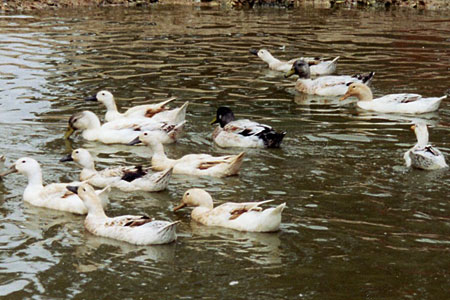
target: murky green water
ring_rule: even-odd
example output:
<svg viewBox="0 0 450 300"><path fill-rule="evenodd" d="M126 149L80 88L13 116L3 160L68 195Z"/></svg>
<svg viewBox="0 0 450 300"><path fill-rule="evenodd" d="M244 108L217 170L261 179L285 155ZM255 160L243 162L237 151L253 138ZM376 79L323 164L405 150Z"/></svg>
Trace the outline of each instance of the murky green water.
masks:
<svg viewBox="0 0 450 300"><path fill-rule="evenodd" d="M190 100L187 131L179 143L166 147L170 156L177 156L195 151L218 154L235 153L240 149L221 149L211 144L212 127L208 124L219 105L231 106L239 117L249 117L288 132L281 150L249 150L240 176L223 179L176 177L165 192L152 194L114 192L107 213L112 215L145 213L163 219L181 220L178 242L167 246L139 247L94 236L83 230L83 217L34 207L23 203L21 196L27 180L21 175L11 175L0 183L0 297L7 299L440 299L447 299L450 286L450 254L449 171L425 172L405 169L402 154L416 142L409 128L412 117L362 112L347 102L342 104L335 98L307 97L294 93L292 81L268 70L262 62L248 53L249 47L267 47L277 56L288 58L300 55L333 57L340 54L339 74L376 71L372 87L375 95L407 91L439 96L450 87L450 15L438 12L394 11L267 10L241 11L156 6L148 10L100 9L48 12L40 15L0 16L0 154L6 154L10 162L22 156L31 156L41 162L46 182L76 180L79 170L72 164L61 164L57 161L72 147L84 147L97 154L98 168L119 164L145 163L151 152L143 147L106 146L77 139L67 145L62 138L69 116L74 112L89 109L102 116L104 107L81 100L101 89L113 91L120 107L144 103L148 100L177 96L177 104ZM242 233L224 229L209 228L190 222L189 209L176 214L170 211L187 188L204 186L219 202L270 199L287 203L281 231L273 234ZM431 141L450 158L450 105L445 101L438 112L422 116L431 126Z"/></svg>

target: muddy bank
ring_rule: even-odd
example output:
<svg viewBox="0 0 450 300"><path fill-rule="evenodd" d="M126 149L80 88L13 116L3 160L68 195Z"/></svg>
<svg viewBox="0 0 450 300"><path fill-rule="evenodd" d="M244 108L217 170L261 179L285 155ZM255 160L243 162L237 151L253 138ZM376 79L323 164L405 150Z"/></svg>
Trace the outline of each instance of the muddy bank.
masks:
<svg viewBox="0 0 450 300"><path fill-rule="evenodd" d="M236 8L250 8L262 6L294 7L305 5L313 5L319 7L333 7L337 6L348 7L365 7L369 6L380 7L406 7L418 9L450 9L450 0L3 0L0 4L0 12L28 11L32 10L65 8L89 6L106 7L114 6L135 7L142 7L151 5L155 3L187 5L211 5L209 6L220 5Z"/></svg>

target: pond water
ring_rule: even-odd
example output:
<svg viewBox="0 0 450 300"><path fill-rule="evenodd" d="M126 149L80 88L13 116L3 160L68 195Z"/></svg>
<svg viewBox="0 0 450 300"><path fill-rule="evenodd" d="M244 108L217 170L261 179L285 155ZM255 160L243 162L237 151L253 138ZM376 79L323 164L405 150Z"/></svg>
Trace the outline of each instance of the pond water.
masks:
<svg viewBox="0 0 450 300"><path fill-rule="evenodd" d="M219 105L230 106L238 117L253 119L287 132L281 149L248 149L240 176L221 179L175 176L167 191L159 193L125 193L114 190L107 211L110 216L143 213L162 219L180 220L178 241L170 245L141 247L94 236L83 229L83 217L34 207L23 203L22 194L27 179L17 174L10 175L0 182L0 296L4 299L382 299L447 299L450 286L450 228L449 199L450 175L448 170L429 172L406 169L402 156L417 140L409 128L414 116L386 115L361 111L350 101L339 102L338 98L305 96L294 92L294 78L285 79L249 53L248 49L266 47L277 57L288 58L307 56L339 57L338 74L376 71L372 86L375 96L397 92L411 92L440 97L450 86L450 33L448 13L407 10L264 9L249 11L232 11L219 8L174 7L159 5L143 10L115 8L52 11L25 15L0 15L0 154L6 154L10 163L22 156L32 156L41 163L46 183L77 180L79 170L74 164L57 162L73 148L84 147L96 154L98 169L112 165L147 163L152 153L144 147L108 146L82 140L79 136L67 143L63 138L68 118L75 112L87 109L103 116L104 107L84 100L103 88L112 91L120 108L177 96L176 106L189 101L186 134L176 143L165 148L172 157L194 152L221 154L236 153L242 149L221 149L212 143L210 121ZM217 228L208 228L190 221L189 208L173 214L185 190L192 187L201 187L211 192L217 203L274 199L276 203L286 202L281 231L272 234L246 233ZM418 116L431 125L430 140L450 158L450 105L444 101L439 112Z"/></svg>

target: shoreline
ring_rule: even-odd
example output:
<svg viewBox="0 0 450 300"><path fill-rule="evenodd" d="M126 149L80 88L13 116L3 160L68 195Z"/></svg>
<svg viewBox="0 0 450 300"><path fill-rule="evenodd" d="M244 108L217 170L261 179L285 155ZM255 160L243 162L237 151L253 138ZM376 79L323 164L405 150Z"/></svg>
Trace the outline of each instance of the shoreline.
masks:
<svg viewBox="0 0 450 300"><path fill-rule="evenodd" d="M8 0L0 2L0 13L30 11L48 9L91 7L144 7L157 4L199 6L222 6L239 9L247 9L255 7L287 7L312 6L324 8L340 7L351 8L378 7L383 7L388 8L395 7L430 10L446 10L450 9L450 1L446 0Z"/></svg>

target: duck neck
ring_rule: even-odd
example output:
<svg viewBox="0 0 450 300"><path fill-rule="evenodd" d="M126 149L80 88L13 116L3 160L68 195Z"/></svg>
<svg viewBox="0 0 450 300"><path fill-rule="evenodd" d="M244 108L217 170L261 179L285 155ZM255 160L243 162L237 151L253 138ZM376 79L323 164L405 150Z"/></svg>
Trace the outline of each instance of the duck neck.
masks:
<svg viewBox="0 0 450 300"><path fill-rule="evenodd" d="M35 170L35 171L31 173L27 173L28 181L28 186L38 186L43 187L42 173L40 169L39 170Z"/></svg>
<svg viewBox="0 0 450 300"><path fill-rule="evenodd" d="M270 65L271 64L277 63L281 61L279 60L274 57L269 53L267 55L262 58L262 60L263 60Z"/></svg>
<svg viewBox="0 0 450 300"><path fill-rule="evenodd" d="M429 135L427 129L426 131L422 130L417 130L416 132L417 142L418 140L417 145L418 147L423 148L427 146L429 142Z"/></svg>
<svg viewBox="0 0 450 300"><path fill-rule="evenodd" d="M88 180L88 179L96 174L97 174L97 172L95 168L94 162L93 161L89 163L87 163L82 166L83 168L80 174L80 179L81 181Z"/></svg>
<svg viewBox="0 0 450 300"><path fill-rule="evenodd" d="M116 104L114 100L106 102L104 102L104 103L107 109L107 111L105 115L105 120L109 122L115 120L115 119L123 117L123 116L124 115L119 112L118 111Z"/></svg>
<svg viewBox="0 0 450 300"><path fill-rule="evenodd" d="M369 87L365 86L364 87L360 89L360 91L356 94L355 95L358 99L360 101L369 101L373 100L373 95Z"/></svg>
<svg viewBox="0 0 450 300"><path fill-rule="evenodd" d="M151 147L153 152L152 161L152 162L163 161L169 161L169 160L164 151L164 148L161 142L156 142L151 145Z"/></svg>
<svg viewBox="0 0 450 300"><path fill-rule="evenodd" d="M39 199L38 194L44 187L43 186L42 173L40 169L38 170L27 174L28 179L28 183L27 186L24 191L23 195L23 199L28 202L33 202L37 199Z"/></svg>
<svg viewBox="0 0 450 300"><path fill-rule="evenodd" d="M85 204L88 210L88 217L99 218L107 218L107 217L101 204L101 200L100 199L96 199L95 203L94 201L85 202ZM91 196L92 197L98 198L98 196L96 194Z"/></svg>

